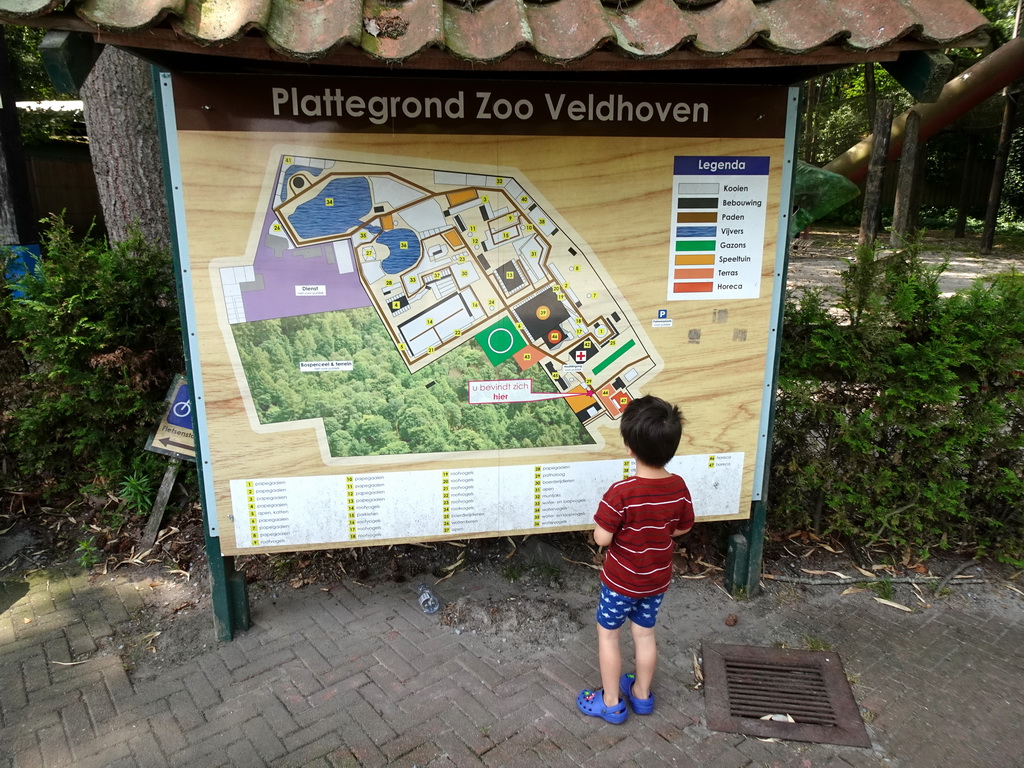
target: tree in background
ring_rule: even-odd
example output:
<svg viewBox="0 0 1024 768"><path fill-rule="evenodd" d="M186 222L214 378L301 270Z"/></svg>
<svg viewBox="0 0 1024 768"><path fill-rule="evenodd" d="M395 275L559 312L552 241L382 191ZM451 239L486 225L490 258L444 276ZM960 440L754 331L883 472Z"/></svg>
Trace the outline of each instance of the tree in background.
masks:
<svg viewBox="0 0 1024 768"><path fill-rule="evenodd" d="M997 44L1001 45L1013 36L1013 26L1019 0L969 0L977 9L982 12L993 26L993 36Z"/></svg>
<svg viewBox="0 0 1024 768"><path fill-rule="evenodd" d="M134 228L152 245L167 249L170 244L169 221L163 181L160 144L156 121L151 66L136 57L107 45L81 90L92 159L108 234L113 242L123 242Z"/></svg>
<svg viewBox="0 0 1024 768"><path fill-rule="evenodd" d="M80 97L84 105L84 122L107 231L112 241L123 242L135 228L150 244L167 249L170 243L168 219L150 65L124 51L106 46L81 90ZM27 27L4 26L4 36L9 46L11 87L15 98L24 102L75 98L55 91L43 66L37 49L46 31ZM80 127L82 112L57 112L42 110L19 110L21 139L25 146L37 146L71 137L84 141Z"/></svg>
<svg viewBox="0 0 1024 768"><path fill-rule="evenodd" d="M15 88L12 63L14 58L9 54L6 42L7 35L4 28L0 28L0 245L19 245L27 243L31 238L32 227L29 207L25 198L27 183L19 124L15 107Z"/></svg>
<svg viewBox="0 0 1024 768"><path fill-rule="evenodd" d="M33 102L76 100L76 95L57 91L46 72L39 55L38 49L46 30L30 27L4 26L3 31L7 46L13 94L16 101ZM82 110L72 110L18 109L18 114L22 143L27 148L43 146L51 143L68 141L85 142L85 135Z"/></svg>
<svg viewBox="0 0 1024 768"><path fill-rule="evenodd" d="M869 64L839 70L811 80L806 83L800 158L813 165L825 165L871 133L873 104L883 97L892 100L896 115L911 108L916 101L880 64ZM974 190L965 213L979 218L984 215L988 186L1002 118L1003 96L996 94L930 139L926 146L923 191L932 190L923 202L936 206L941 227L953 219L945 212L954 210L958 204L957 196L966 175L969 189ZM977 63L979 59L1011 38L1018 0L976 0L975 4L992 23L992 46L989 50L951 49L945 53L954 61L958 73ZM1024 175L1021 171L1024 141L1018 132L1012 145L1003 198L1004 216L1015 221L1024 218ZM836 213L835 220L854 223L859 217L861 203L858 199Z"/></svg>

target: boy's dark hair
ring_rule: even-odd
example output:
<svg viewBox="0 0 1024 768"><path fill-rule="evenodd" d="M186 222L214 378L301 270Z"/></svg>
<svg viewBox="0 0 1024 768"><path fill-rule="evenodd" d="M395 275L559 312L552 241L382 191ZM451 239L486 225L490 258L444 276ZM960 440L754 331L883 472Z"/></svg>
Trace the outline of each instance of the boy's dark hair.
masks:
<svg viewBox="0 0 1024 768"><path fill-rule="evenodd" d="M652 467L663 468L675 454L681 438L684 419L678 407L671 404L660 398L648 395L631 401L624 410L620 425L620 433L625 444L640 462Z"/></svg>

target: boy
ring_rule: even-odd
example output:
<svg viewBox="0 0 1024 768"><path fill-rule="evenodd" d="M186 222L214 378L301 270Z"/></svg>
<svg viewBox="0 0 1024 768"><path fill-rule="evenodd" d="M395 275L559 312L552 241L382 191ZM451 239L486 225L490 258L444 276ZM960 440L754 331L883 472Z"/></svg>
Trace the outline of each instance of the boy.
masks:
<svg viewBox="0 0 1024 768"><path fill-rule="evenodd" d="M636 460L636 475L612 485L606 492L595 515L594 539L599 546L608 546L601 575L601 592L597 613L599 662L603 691L584 690L578 695L577 706L586 715L600 717L611 723L623 723L627 717L626 698L637 715L653 713L654 697L650 689L657 657L654 629L658 610L672 577L673 537L687 533L694 524L694 513L689 492L683 479L665 469L681 441L683 418L678 408L657 397L646 396L628 403L621 420L620 432L628 454ZM622 675L619 630L628 617L631 621L631 631L635 648L635 674Z"/></svg>

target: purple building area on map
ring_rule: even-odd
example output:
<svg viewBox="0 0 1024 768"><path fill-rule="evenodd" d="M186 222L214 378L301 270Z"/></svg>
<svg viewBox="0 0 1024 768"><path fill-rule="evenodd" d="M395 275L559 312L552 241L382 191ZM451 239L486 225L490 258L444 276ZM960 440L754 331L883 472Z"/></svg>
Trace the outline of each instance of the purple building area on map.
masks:
<svg viewBox="0 0 1024 768"><path fill-rule="evenodd" d="M263 237L253 260L255 283L243 284L241 296L247 322L371 306L370 301L354 269L350 252L345 248L338 249L342 263L340 271L334 244L329 242L295 249L288 249L289 242L283 237L268 234ZM266 232L274 218L272 212L267 218ZM302 288L323 288L322 295L315 295L317 291Z"/></svg>

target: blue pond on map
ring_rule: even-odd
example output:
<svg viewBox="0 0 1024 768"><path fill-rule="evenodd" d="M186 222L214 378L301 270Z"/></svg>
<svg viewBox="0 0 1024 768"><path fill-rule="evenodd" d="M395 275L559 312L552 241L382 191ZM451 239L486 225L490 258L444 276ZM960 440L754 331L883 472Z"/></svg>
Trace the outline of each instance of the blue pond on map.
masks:
<svg viewBox="0 0 1024 768"><path fill-rule="evenodd" d="M348 231L360 224L360 218L371 212L372 200L368 179L362 177L334 179L328 182L315 198L297 206L288 219L297 234L304 239L313 239L334 236ZM327 205L329 198L333 203Z"/></svg>
<svg viewBox="0 0 1024 768"><path fill-rule="evenodd" d="M415 264L420 258L421 247L418 234L411 229L395 229L382 232L376 240L390 249L390 254L381 264L381 269L388 274L399 274ZM401 248L404 242L406 248Z"/></svg>

